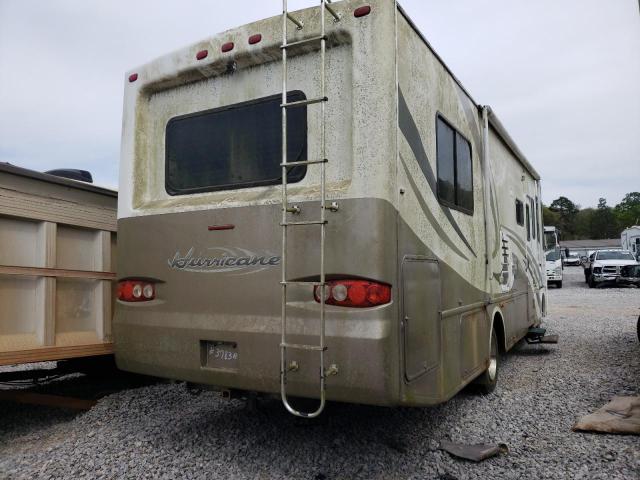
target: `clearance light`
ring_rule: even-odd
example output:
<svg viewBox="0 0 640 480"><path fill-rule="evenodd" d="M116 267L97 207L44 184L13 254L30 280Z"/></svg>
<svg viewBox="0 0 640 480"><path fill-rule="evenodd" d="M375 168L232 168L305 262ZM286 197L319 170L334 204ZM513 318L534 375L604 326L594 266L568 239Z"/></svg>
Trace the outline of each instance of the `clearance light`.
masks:
<svg viewBox="0 0 640 480"><path fill-rule="evenodd" d="M331 305L360 308L371 307L388 303L391 301L391 288L389 285L371 281L363 280L338 280L327 282L325 289L325 303ZM321 287L317 285L314 289L314 299L320 304Z"/></svg>
<svg viewBox="0 0 640 480"><path fill-rule="evenodd" d="M262 35L260 34L254 34L249 37L248 42L251 45L259 43L262 39Z"/></svg>
<svg viewBox="0 0 640 480"><path fill-rule="evenodd" d="M136 73L132 73L128 78L129 82L135 82L138 78L138 74Z"/></svg>
<svg viewBox="0 0 640 480"><path fill-rule="evenodd" d="M232 51L234 47L234 43L232 42L226 42L228 43L224 43L221 47L221 51L224 52L222 53Z"/></svg>
<svg viewBox="0 0 640 480"><path fill-rule="evenodd" d="M205 49L198 52L197 51L196 58L197 60L201 60L207 57L208 55L208 50Z"/></svg>
<svg viewBox="0 0 640 480"><path fill-rule="evenodd" d="M132 280L118 281L118 299L125 302L140 302L152 300L155 298L155 285L152 283L144 281Z"/></svg>
<svg viewBox="0 0 640 480"><path fill-rule="evenodd" d="M368 15L371 11L371 7L367 5L366 6L362 6L355 9L354 12L354 17L358 18L361 17Z"/></svg>

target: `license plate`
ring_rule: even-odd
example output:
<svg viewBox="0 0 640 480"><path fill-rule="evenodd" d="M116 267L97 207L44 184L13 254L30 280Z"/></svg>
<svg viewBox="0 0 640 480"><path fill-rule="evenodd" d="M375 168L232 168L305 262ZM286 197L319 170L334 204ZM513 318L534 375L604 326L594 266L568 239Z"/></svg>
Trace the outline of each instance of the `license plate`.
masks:
<svg viewBox="0 0 640 480"><path fill-rule="evenodd" d="M205 351L203 353L204 366L208 368L227 369L237 369L239 355L236 342L204 341L202 346Z"/></svg>

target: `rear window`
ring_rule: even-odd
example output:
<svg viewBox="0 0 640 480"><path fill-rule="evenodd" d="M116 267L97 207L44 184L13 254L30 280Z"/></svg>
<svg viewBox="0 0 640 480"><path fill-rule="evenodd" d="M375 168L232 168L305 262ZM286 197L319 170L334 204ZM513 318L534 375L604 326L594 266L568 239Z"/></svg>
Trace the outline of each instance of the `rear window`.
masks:
<svg viewBox="0 0 640 480"><path fill-rule="evenodd" d="M176 195L221 190L227 190L277 184L281 182L282 139L281 94L264 98L173 118L168 123L166 129L166 143L165 187L169 195ZM306 106L287 109L287 162L307 160L307 117ZM288 169L287 182L294 183L302 180L306 173L306 166L298 166ZM288 102L304 100L306 95L299 91L293 91L288 94Z"/></svg>

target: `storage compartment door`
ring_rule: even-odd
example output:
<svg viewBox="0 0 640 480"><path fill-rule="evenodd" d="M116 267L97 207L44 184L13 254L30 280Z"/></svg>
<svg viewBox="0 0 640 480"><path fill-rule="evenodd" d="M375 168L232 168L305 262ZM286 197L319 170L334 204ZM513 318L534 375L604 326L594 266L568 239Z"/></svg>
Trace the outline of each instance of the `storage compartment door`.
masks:
<svg viewBox="0 0 640 480"><path fill-rule="evenodd" d="M416 256L408 256L403 259L402 270L403 300L403 332L404 376L409 383L439 365L440 353L440 318L441 298L440 275L438 262L432 259Z"/></svg>

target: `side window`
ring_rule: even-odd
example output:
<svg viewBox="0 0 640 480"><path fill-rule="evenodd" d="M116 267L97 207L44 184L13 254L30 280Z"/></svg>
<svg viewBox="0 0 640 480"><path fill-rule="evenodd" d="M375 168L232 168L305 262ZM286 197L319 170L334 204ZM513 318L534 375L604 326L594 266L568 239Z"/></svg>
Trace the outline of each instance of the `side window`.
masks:
<svg viewBox="0 0 640 480"><path fill-rule="evenodd" d="M536 228L537 234L539 242L541 243L542 241L540 233L540 217L539 219L540 206L538 197L536 195L535 202L535 208Z"/></svg>
<svg viewBox="0 0 640 480"><path fill-rule="evenodd" d="M533 199L529 198L529 203L531 208L532 214L531 213L532 221L532 236L534 240L536 237L536 233L537 215L537 211L535 208L534 204Z"/></svg>
<svg viewBox="0 0 640 480"><path fill-rule="evenodd" d="M531 240L531 231L530 212L530 207L528 203L526 206L526 221L527 237L527 241Z"/></svg>
<svg viewBox="0 0 640 480"><path fill-rule="evenodd" d="M438 115L436 123L437 170L438 180L437 189L439 199L442 203L471 215L474 209L473 192L473 175L471 146L469 141Z"/></svg>
<svg viewBox="0 0 640 480"><path fill-rule="evenodd" d="M523 202L517 199L515 200L516 214L516 220L517 224L523 226L524 224L524 213Z"/></svg>

